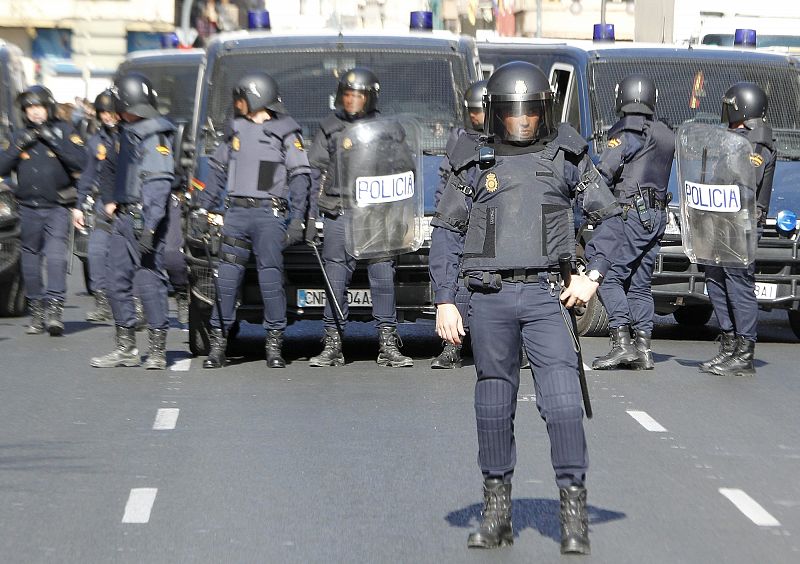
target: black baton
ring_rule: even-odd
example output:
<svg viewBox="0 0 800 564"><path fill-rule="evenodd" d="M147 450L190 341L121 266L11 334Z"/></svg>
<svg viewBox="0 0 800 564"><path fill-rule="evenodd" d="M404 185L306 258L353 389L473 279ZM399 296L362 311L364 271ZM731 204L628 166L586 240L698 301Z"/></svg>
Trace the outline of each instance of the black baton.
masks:
<svg viewBox="0 0 800 564"><path fill-rule="evenodd" d="M205 235L203 238L204 245L204 249L213 282L215 294L215 303L218 314L218 319L222 333L224 338L227 339L227 330L222 316L220 296L218 281L218 274L214 272L214 269L209 247L209 235Z"/></svg>
<svg viewBox="0 0 800 564"><path fill-rule="evenodd" d="M579 379L584 408L587 418L591 419L593 415L585 373L576 319L576 315L574 309L570 307L569 314L572 323L566 325L572 334L574 344L578 359ZM559 254L559 264L560 274L565 287L569 287L571 280L572 267L571 266L571 255L568 253ZM567 321L566 316L566 308L561 304L562 313Z"/></svg>
<svg viewBox="0 0 800 564"><path fill-rule="evenodd" d="M317 261L320 267L323 276L327 298L333 305L332 309L334 313L335 322L340 335L343 331L341 323L344 321L344 316L339 303L334 294L331 283L326 271L316 243L309 243L307 244L312 247Z"/></svg>

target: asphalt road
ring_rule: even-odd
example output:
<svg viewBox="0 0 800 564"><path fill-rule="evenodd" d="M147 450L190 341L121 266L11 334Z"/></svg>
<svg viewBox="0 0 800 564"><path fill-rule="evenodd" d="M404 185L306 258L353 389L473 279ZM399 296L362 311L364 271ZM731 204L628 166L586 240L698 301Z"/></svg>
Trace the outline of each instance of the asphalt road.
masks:
<svg viewBox="0 0 800 564"><path fill-rule="evenodd" d="M596 417L586 423L591 461L588 483L592 556L566 558L559 555L558 505L545 429L536 411L531 378L522 379L517 416L518 464L513 488L515 546L493 551L469 551L464 541L479 516L481 492L472 402L474 370L468 361L461 370L431 371L428 362L439 350L432 323L401 326L400 333L416 363L413 369L384 369L374 365L377 348L371 327L354 323L346 341L347 366L333 369L310 369L304 360L320 350L321 324L306 322L290 326L285 347L290 364L285 370L268 370L263 363L261 328L245 326L230 367L206 372L187 352L187 333L176 328L167 339L171 370L91 369L87 359L112 348L112 328L82 322L90 297L72 294L65 312L66 337L24 336L25 319L0 319L0 562L91 562L451 562L754 563L800 563L800 374L800 350L783 313L761 314L756 378L728 379L698 373L695 365L715 352L713 327L691 330L660 317L654 341L657 367L653 372L588 372ZM607 350L607 339L583 339L587 361Z"/></svg>

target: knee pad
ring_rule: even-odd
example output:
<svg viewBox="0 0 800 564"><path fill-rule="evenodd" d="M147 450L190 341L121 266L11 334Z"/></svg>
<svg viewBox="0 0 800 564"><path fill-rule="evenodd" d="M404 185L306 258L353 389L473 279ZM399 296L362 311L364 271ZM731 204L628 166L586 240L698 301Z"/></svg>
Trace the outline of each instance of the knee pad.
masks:
<svg viewBox="0 0 800 564"><path fill-rule="evenodd" d="M475 410L479 428L486 426L493 428L502 427L505 419L510 425L510 418L513 414L517 391L511 383L505 380L494 378L477 380L475 391Z"/></svg>

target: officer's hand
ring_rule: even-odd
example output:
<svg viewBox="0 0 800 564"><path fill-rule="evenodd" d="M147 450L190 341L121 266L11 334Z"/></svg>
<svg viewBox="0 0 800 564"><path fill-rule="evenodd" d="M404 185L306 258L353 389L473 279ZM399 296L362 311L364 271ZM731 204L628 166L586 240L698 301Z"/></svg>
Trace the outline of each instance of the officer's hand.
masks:
<svg viewBox="0 0 800 564"><path fill-rule="evenodd" d="M84 215L82 211L78 209L72 208L72 221L75 228L80 230L85 228L85 224Z"/></svg>
<svg viewBox="0 0 800 564"><path fill-rule="evenodd" d="M318 241L318 236L316 224L316 220L313 218L309 218L306 222L304 234L304 239L307 244L312 245L316 245Z"/></svg>
<svg viewBox="0 0 800 564"><path fill-rule="evenodd" d="M454 304L438 304L436 314L436 329L437 335L449 343L455 345L462 345L462 337L466 335L463 324L462 318L457 308Z"/></svg>
<svg viewBox="0 0 800 564"><path fill-rule="evenodd" d="M104 205L104 210L106 214L109 218L113 217L114 214L116 209L116 204L114 203L108 203Z"/></svg>
<svg viewBox="0 0 800 564"><path fill-rule="evenodd" d="M299 243L303 240L304 230L303 221L299 218L293 218L290 222L287 228L286 236L287 240L287 246L291 246Z"/></svg>
<svg viewBox="0 0 800 564"><path fill-rule="evenodd" d="M16 137L15 141L15 145L20 151L24 151L31 147L37 143L39 138L38 131L34 129L25 129Z"/></svg>
<svg viewBox="0 0 800 564"><path fill-rule="evenodd" d="M49 145L51 145L57 141L57 137L52 127L44 123L39 128L39 137L41 140Z"/></svg>
<svg viewBox="0 0 800 564"><path fill-rule="evenodd" d="M586 305L596 292L599 284L590 280L585 274L571 275L571 282L569 287L563 289L560 295L560 298L565 307L570 308L574 306L581 306Z"/></svg>
<svg viewBox="0 0 800 564"><path fill-rule="evenodd" d="M139 245L140 251L144 254L149 254L155 252L154 241L154 230L145 229L142 233L139 239Z"/></svg>

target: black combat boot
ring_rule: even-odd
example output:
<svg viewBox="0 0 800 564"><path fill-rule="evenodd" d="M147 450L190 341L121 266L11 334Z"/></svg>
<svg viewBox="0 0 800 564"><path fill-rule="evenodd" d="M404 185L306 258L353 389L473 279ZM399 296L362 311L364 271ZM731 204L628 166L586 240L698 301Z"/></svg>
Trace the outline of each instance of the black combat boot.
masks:
<svg viewBox="0 0 800 564"><path fill-rule="evenodd" d="M590 544L588 536L588 518L586 502L587 492L585 488L580 486L572 486L560 489L561 554L590 554Z"/></svg>
<svg viewBox="0 0 800 564"><path fill-rule="evenodd" d="M314 367L341 366L345 364L345 360L342 351L342 344L341 335L335 327L326 327L323 343L323 350L319 355L312 357L309 361L309 366Z"/></svg>
<svg viewBox="0 0 800 564"><path fill-rule="evenodd" d="M141 299L137 297L133 298L136 315L136 320L135 331L142 331L148 327L148 325L145 316L143 305Z"/></svg>
<svg viewBox="0 0 800 564"><path fill-rule="evenodd" d="M210 350L208 356L203 364L203 368L208 369L214 369L224 367L226 363L226 358L225 354L227 345L227 341L221 329L213 328L210 333Z"/></svg>
<svg viewBox="0 0 800 564"><path fill-rule="evenodd" d="M51 299L47 302L45 326L50 336L63 336L64 326L62 318L63 314L63 301Z"/></svg>
<svg viewBox="0 0 800 564"><path fill-rule="evenodd" d="M285 361L282 356L283 332L282 330L268 330L265 345L265 350L266 362L269 368L284 368L286 365Z"/></svg>
<svg viewBox="0 0 800 564"><path fill-rule="evenodd" d="M468 538L468 548L494 548L513 545L513 532L511 503L511 484L504 484L501 478L485 478L484 483L484 506L482 512L482 519L477 530L471 533Z"/></svg>
<svg viewBox="0 0 800 564"><path fill-rule="evenodd" d="M454 345L445 341L443 351L431 362L431 369L448 369L459 368L462 366L461 355L461 345Z"/></svg>
<svg viewBox="0 0 800 564"><path fill-rule="evenodd" d="M34 335L35 334L42 334L44 331L44 302L40 299L31 299L28 303L28 307L31 317L30 323L26 330L26 334Z"/></svg>
<svg viewBox="0 0 800 564"><path fill-rule="evenodd" d="M616 369L619 365L631 363L639 358L639 354L631 339L630 329L628 325L624 325L617 328L612 328L609 330L610 334L611 350L605 355L595 359L592 365L592 369L599 370Z"/></svg>
<svg viewBox="0 0 800 564"><path fill-rule="evenodd" d="M635 340L634 344L639 358L631 363L631 367L636 370L650 370L654 369L654 362L651 350L651 338L649 334L642 330L635 330Z"/></svg>
<svg viewBox="0 0 800 564"><path fill-rule="evenodd" d="M113 317L109 302L108 297L104 290L94 290L95 308L94 310L87 312L86 316L86 320L92 322L104 322L109 320Z"/></svg>
<svg viewBox="0 0 800 564"><path fill-rule="evenodd" d="M100 357L95 357L91 359L91 366L100 368L121 367L119 366L132 367L140 365L140 359L138 350L136 347L136 331L134 327L129 328L120 326L116 326L116 333L115 338L116 346L115 350L108 354Z"/></svg>
<svg viewBox="0 0 800 564"><path fill-rule="evenodd" d="M736 338L735 333L731 331L732 332L723 332L716 338L720 342L718 354L712 358L700 364L698 369L702 372L710 372L711 367L728 359L734 352L736 348Z"/></svg>
<svg viewBox="0 0 800 564"><path fill-rule="evenodd" d="M755 342L746 339L739 335L736 339L736 347L731 356L717 364L712 365L708 371L714 374L724 376L753 376L757 373L754 367L754 354Z"/></svg>
<svg viewBox="0 0 800 564"><path fill-rule="evenodd" d="M186 289L181 289L175 291L175 296L177 312L177 321L184 325L188 324L189 314L189 297Z"/></svg>
<svg viewBox="0 0 800 564"><path fill-rule="evenodd" d="M143 366L146 370L165 370L167 365L166 356L166 347L167 329L152 329L148 329L149 345L148 357Z"/></svg>
<svg viewBox="0 0 800 564"><path fill-rule="evenodd" d="M413 367L413 361L410 357L402 355L399 349L402 345L399 335L397 334L396 327L390 326L379 327L379 354L377 358L377 362L379 366L400 367Z"/></svg>

